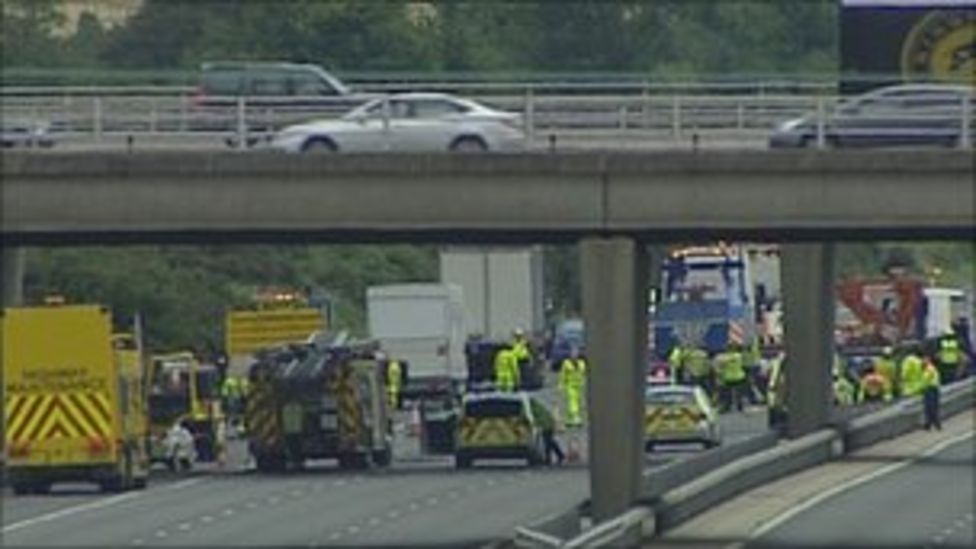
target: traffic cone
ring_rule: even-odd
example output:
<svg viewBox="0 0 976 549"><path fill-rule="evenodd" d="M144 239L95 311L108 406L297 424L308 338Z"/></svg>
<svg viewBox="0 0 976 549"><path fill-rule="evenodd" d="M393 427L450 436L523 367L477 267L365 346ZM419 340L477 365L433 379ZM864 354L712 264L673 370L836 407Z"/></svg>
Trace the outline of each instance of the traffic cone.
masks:
<svg viewBox="0 0 976 549"><path fill-rule="evenodd" d="M568 463L578 463L581 459L578 436L571 435L567 441L566 459Z"/></svg>
<svg viewBox="0 0 976 549"><path fill-rule="evenodd" d="M408 435L412 437L419 437L421 428L421 420L420 407L419 403L415 403L411 412L408 429Z"/></svg>

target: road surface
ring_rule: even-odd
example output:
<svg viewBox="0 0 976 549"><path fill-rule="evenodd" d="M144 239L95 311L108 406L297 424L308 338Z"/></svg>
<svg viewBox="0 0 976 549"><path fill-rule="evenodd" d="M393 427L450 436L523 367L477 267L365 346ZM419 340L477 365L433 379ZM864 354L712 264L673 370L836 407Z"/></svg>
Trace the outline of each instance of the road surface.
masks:
<svg viewBox="0 0 976 549"><path fill-rule="evenodd" d="M258 545L269 546L363 545L388 546L480 545L512 535L516 526L561 511L587 498L589 489L585 463L565 467L527 469L518 464L498 462L470 470L456 471L449 456L423 456L415 451L416 442L402 433L397 438L397 461L391 469L353 473L340 471L325 461L299 473L275 475L257 474L240 459L227 470L200 472L187 479L155 475L146 491L104 496L87 485L58 485L50 495L13 496L6 490L2 496L3 547L73 546L101 547ZM723 425L728 441L734 441L763 431L765 415L757 410L751 414L724 416ZM676 446L646 456L649 468L689 456L698 449Z"/></svg>
<svg viewBox="0 0 976 549"><path fill-rule="evenodd" d="M975 547L974 514L976 510L976 440L970 436L901 469L834 496L794 516L751 543L746 547L883 547L887 548L910 547Z"/></svg>

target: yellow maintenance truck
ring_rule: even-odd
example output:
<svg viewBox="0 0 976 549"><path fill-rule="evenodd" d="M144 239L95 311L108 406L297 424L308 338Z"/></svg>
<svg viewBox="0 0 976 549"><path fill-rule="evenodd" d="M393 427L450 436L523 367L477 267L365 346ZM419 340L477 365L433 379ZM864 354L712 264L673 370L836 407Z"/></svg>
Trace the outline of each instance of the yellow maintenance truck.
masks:
<svg viewBox="0 0 976 549"><path fill-rule="evenodd" d="M122 365L122 356L113 347L111 314L106 308L95 305L73 305L12 308L4 309L2 317L2 357L5 389L4 400L5 463L10 485L17 494L45 492L57 481L89 481L98 483L106 492L145 487L148 476L148 462L142 425L145 411L138 398L138 380L134 381L135 369Z"/></svg>
<svg viewBox="0 0 976 549"><path fill-rule="evenodd" d="M149 444L152 462L169 463L166 453L166 435L176 422L182 422L193 435L198 462L212 462L219 458L225 447L225 418L221 405L219 391L220 374L215 366L201 364L191 352L184 351L174 353L153 355L149 363L149 371L146 380L146 389L149 412Z"/></svg>
<svg viewBox="0 0 976 549"><path fill-rule="evenodd" d="M250 392L245 411L248 428L249 450L254 457L259 471L279 471L290 467L302 468L309 459L336 458L341 468L364 468L370 465L387 466L392 459L392 425L387 413L387 402L382 368L374 356L375 346L331 342L282 346L261 352L250 371Z"/></svg>

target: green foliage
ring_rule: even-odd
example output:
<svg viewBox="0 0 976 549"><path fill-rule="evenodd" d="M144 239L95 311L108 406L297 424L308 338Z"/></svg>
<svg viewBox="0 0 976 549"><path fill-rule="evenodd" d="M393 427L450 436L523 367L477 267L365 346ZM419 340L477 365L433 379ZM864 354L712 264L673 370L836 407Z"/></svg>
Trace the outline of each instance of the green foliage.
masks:
<svg viewBox="0 0 976 549"><path fill-rule="evenodd" d="M223 345L223 320L226 309L249 306L257 288L265 286L286 286L307 289L324 289L334 301L339 326L362 334L365 329L365 292L368 285L396 282L436 280L437 262L435 249L426 247L380 246L141 246L137 247L111 247L35 249L28 254L25 296L29 303L40 302L45 295L62 294L71 302L101 303L111 307L120 321L120 329L136 313L142 314L149 344L154 349L192 348L207 352L221 349Z"/></svg>
<svg viewBox="0 0 976 549"><path fill-rule="evenodd" d="M8 0L5 4L5 35L5 67L76 66L157 69L193 69L205 60L286 60L318 63L340 72L387 71L478 71L641 72L652 75L754 74L829 72L836 71L837 9L836 1L774 2L754 0L691 2L676 0L457 1L291 0L266 1L200 0L146 0L140 11L124 25L109 31L97 30L90 20L82 23L76 36L62 40L51 35L60 20L59 0Z"/></svg>

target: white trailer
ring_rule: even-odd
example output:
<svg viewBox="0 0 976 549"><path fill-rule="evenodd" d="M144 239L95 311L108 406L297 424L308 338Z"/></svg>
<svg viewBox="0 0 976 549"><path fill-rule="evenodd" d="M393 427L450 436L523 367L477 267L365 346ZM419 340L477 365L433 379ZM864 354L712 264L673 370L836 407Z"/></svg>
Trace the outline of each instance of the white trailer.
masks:
<svg viewBox="0 0 976 549"><path fill-rule="evenodd" d="M477 334L493 339L508 339L517 327L529 333L540 334L545 328L543 297L543 258L540 246L526 248L510 247L476 248L470 247L455 247L443 249L440 254L440 266L441 282L460 286L463 290L465 318L468 334Z"/></svg>
<svg viewBox="0 0 976 549"><path fill-rule="evenodd" d="M464 353L466 335L462 291L459 286L447 284L400 284L370 287L367 291L368 326L371 338L376 339L390 358L407 362L407 382L403 389L404 396L438 395L453 391L463 385L467 376Z"/></svg>

